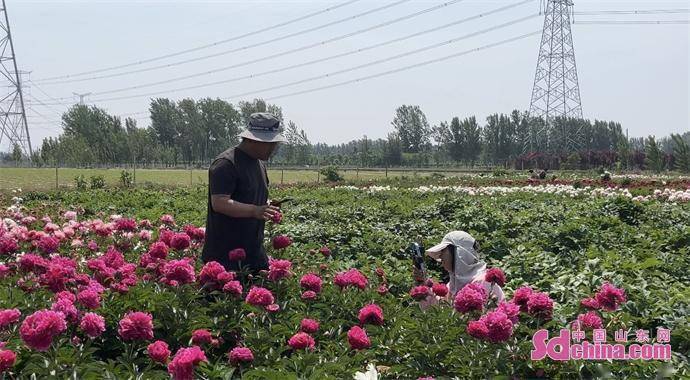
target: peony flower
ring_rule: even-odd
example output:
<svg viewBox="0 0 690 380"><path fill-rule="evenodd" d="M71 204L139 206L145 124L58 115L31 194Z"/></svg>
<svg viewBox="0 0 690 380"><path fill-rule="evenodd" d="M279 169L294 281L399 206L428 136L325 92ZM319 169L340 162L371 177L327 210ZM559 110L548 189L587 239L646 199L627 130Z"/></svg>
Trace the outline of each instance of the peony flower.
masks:
<svg viewBox="0 0 690 380"><path fill-rule="evenodd" d="M5 255L15 253L19 248L17 242L12 238L8 236L4 236L0 235L0 254Z"/></svg>
<svg viewBox="0 0 690 380"><path fill-rule="evenodd" d="M326 246L324 246L320 248L319 251L324 257L329 257L332 255L332 251Z"/></svg>
<svg viewBox="0 0 690 380"><path fill-rule="evenodd" d="M553 310L553 302L550 298L548 294L540 292L533 292L529 297L527 304L528 313L534 317L540 318L544 320L551 319L552 314Z"/></svg>
<svg viewBox="0 0 690 380"><path fill-rule="evenodd" d="M586 329L599 329L603 328L603 322L600 316L594 311L590 311L584 314L580 314L577 319L580 326Z"/></svg>
<svg viewBox="0 0 690 380"><path fill-rule="evenodd" d="M499 285L501 287L505 285L506 280L504 272L501 269L497 268L492 268L488 270L487 270L485 274L485 281L490 283Z"/></svg>
<svg viewBox="0 0 690 380"><path fill-rule="evenodd" d="M366 277L358 270L353 268L345 272L341 272L335 275L334 279L334 283L342 289L349 287L356 287L363 290L367 287L368 281Z"/></svg>
<svg viewBox="0 0 690 380"><path fill-rule="evenodd" d="M595 299L603 310L608 311L614 311L618 308L620 304L626 302L626 298L625 291L612 285L608 283L604 283L601 287L599 292L595 294Z"/></svg>
<svg viewBox="0 0 690 380"><path fill-rule="evenodd" d="M488 336L488 328L482 319L474 321L470 321L468 324L467 329L468 334L473 337L479 339L486 339Z"/></svg>
<svg viewBox="0 0 690 380"><path fill-rule="evenodd" d="M498 310L506 314L506 315L511 321L514 325L518 322L519 318L520 309L518 305L517 305L512 302L501 302L498 306L497 310Z"/></svg>
<svg viewBox="0 0 690 380"><path fill-rule="evenodd" d="M243 363L251 363L254 359L253 353L252 353L251 349L244 347L234 347L228 354L229 361L234 365L237 365Z"/></svg>
<svg viewBox="0 0 690 380"><path fill-rule="evenodd" d="M600 306L598 302L595 298L586 298L582 300L581 299L580 305L588 309L592 310L596 310L600 309Z"/></svg>
<svg viewBox="0 0 690 380"><path fill-rule="evenodd" d="M101 335L105 330L105 319L101 316L95 313L86 313L82 318L79 327L86 335L92 338L95 338Z"/></svg>
<svg viewBox="0 0 690 380"><path fill-rule="evenodd" d="M208 330L202 329L196 329L192 334L192 342L194 345L198 345L200 346L204 344L210 344L213 339L213 338L211 334Z"/></svg>
<svg viewBox="0 0 690 380"><path fill-rule="evenodd" d="M301 320L300 326L300 330L303 332L310 334L315 333L317 332L319 328L319 323L315 320L306 318Z"/></svg>
<svg viewBox="0 0 690 380"><path fill-rule="evenodd" d="M260 287L252 287L249 291L246 297L246 302L251 305L256 306L265 307L274 303L274 297L270 290Z"/></svg>
<svg viewBox="0 0 690 380"><path fill-rule="evenodd" d="M288 340L288 344L291 348L295 350L304 349L313 349L315 345L314 339L308 334L304 332L299 332L294 335Z"/></svg>
<svg viewBox="0 0 690 380"><path fill-rule="evenodd" d="M51 305L51 310L54 311L59 312L63 314L66 320L72 323L77 323L79 316L79 312L71 301L67 299L63 298L64 299L59 299Z"/></svg>
<svg viewBox="0 0 690 380"><path fill-rule="evenodd" d="M68 220L76 220L77 216L77 212L75 211L66 211L65 213L64 211L63 217Z"/></svg>
<svg viewBox="0 0 690 380"><path fill-rule="evenodd" d="M513 331L513 324L505 313L499 310L489 312L480 318L486 326L488 331L487 338L488 342L496 343L503 342L509 339Z"/></svg>
<svg viewBox="0 0 690 380"><path fill-rule="evenodd" d="M227 293L235 297L241 297L243 291L243 287L239 281L228 281L223 287L223 292Z"/></svg>
<svg viewBox="0 0 690 380"><path fill-rule="evenodd" d="M290 270L293 264L288 260L269 260L269 268L268 279L271 281L278 281L286 277L289 277L291 274Z"/></svg>
<svg viewBox="0 0 690 380"><path fill-rule="evenodd" d="M301 295L301 299L305 301L310 301L316 299L317 295L314 291L309 290L304 292Z"/></svg>
<svg viewBox="0 0 690 380"><path fill-rule="evenodd" d="M162 364L166 364L168 360L171 353L169 347L167 343L161 340L158 340L152 343L147 346L147 353L150 359L155 362Z"/></svg>
<svg viewBox="0 0 690 380"><path fill-rule="evenodd" d="M274 249L283 249L289 247L292 243L292 239L289 237L285 235L278 235L274 237L272 241L272 245Z"/></svg>
<svg viewBox="0 0 690 380"><path fill-rule="evenodd" d="M358 317L359 319L360 325L370 324L377 325L384 325L384 318L382 309L378 305L374 304L370 304L360 309Z"/></svg>
<svg viewBox="0 0 690 380"><path fill-rule="evenodd" d="M115 221L115 229L119 231L131 232L136 230L137 228L137 224L135 220L134 219L124 218L120 218Z"/></svg>
<svg viewBox="0 0 690 380"><path fill-rule="evenodd" d="M280 224L282 220L283 216L281 212L279 211L277 211L272 215L271 220L272 222L276 224Z"/></svg>
<svg viewBox="0 0 690 380"><path fill-rule="evenodd" d="M266 305L265 310L271 313L275 313L279 311L280 310L280 306L277 304L271 304L267 306Z"/></svg>
<svg viewBox="0 0 690 380"><path fill-rule="evenodd" d="M527 312L527 303L529 299L533 292L530 286L524 286L515 290L513 297L512 302L519 306L522 312Z"/></svg>
<svg viewBox="0 0 690 380"><path fill-rule="evenodd" d="M37 247L44 253L49 254L55 252L59 247L60 241L56 238L48 235L44 235L39 239L37 243Z"/></svg>
<svg viewBox="0 0 690 380"><path fill-rule="evenodd" d="M185 249L189 248L191 244L191 240L190 236L185 233L175 233L170 240L170 247L179 251L185 250Z"/></svg>
<svg viewBox="0 0 690 380"><path fill-rule="evenodd" d="M173 280L178 285L187 284L195 282L195 270L188 258L177 260L173 260L169 261L164 265L162 270L164 277L163 281L169 285L174 285Z"/></svg>
<svg viewBox="0 0 690 380"><path fill-rule="evenodd" d="M190 224L183 226L183 230L192 240L197 241L202 241L205 237L205 230L202 228L198 228Z"/></svg>
<svg viewBox="0 0 690 380"><path fill-rule="evenodd" d="M0 310L0 329L4 329L17 322L21 318L21 313L18 309L14 308L15 309L8 309Z"/></svg>
<svg viewBox="0 0 690 380"><path fill-rule="evenodd" d="M246 259L246 253L244 249L242 248L238 248L236 249L230 250L228 254L228 257L230 261L242 261Z"/></svg>
<svg viewBox="0 0 690 380"><path fill-rule="evenodd" d="M448 289L447 285L442 283L437 283L432 286L432 290L435 295L442 298L446 296L447 295L449 290Z"/></svg>
<svg viewBox="0 0 690 380"><path fill-rule="evenodd" d="M175 355L172 361L168 365L168 371L172 376L173 380L193 380L194 371L194 367L203 362L207 362L207 359L203 351L197 346L193 346L188 348L180 348Z"/></svg>
<svg viewBox="0 0 690 380"><path fill-rule="evenodd" d="M152 243L149 248L148 253L151 257L158 259L166 259L168 254L168 247L166 243L162 241L158 241L153 243Z"/></svg>
<svg viewBox="0 0 690 380"><path fill-rule="evenodd" d="M412 288L409 293L412 298L418 301L421 301L427 298L431 293L429 288L425 285L420 285Z"/></svg>
<svg viewBox="0 0 690 380"><path fill-rule="evenodd" d="M130 312L119 322L118 335L124 340L149 340L153 338L153 323L151 314L140 312Z"/></svg>
<svg viewBox="0 0 690 380"><path fill-rule="evenodd" d="M353 326L347 333L348 342L352 349L359 350L366 349L370 347L371 345L369 337L367 335L365 330L358 326Z"/></svg>
<svg viewBox="0 0 690 380"><path fill-rule="evenodd" d="M174 225L175 223L175 221L173 216L169 214L165 214L160 217L160 221L165 224L170 225Z"/></svg>
<svg viewBox="0 0 690 380"><path fill-rule="evenodd" d="M474 282L466 285L459 291L457 293L454 302L454 307L458 312L465 313L473 311L482 311L488 296L483 286L478 283Z"/></svg>
<svg viewBox="0 0 690 380"><path fill-rule="evenodd" d="M310 290L316 293L320 292L322 288L322 279L317 275L313 273L309 273L305 275L300 279L300 285L302 289L306 290Z"/></svg>
<svg viewBox="0 0 690 380"><path fill-rule="evenodd" d="M96 309L100 307L100 301L101 301L99 293L93 290L89 289L85 289L77 294L77 301L85 307L91 309Z"/></svg>
<svg viewBox="0 0 690 380"><path fill-rule="evenodd" d="M382 296L388 293L388 288L386 284L381 284L377 289L377 293Z"/></svg>
<svg viewBox="0 0 690 380"><path fill-rule="evenodd" d="M10 350L0 349L0 375L13 367L16 361L16 353Z"/></svg>
<svg viewBox="0 0 690 380"><path fill-rule="evenodd" d="M199 274L199 282L204 290L217 290L222 288L225 283L233 279L235 274L228 276L224 267L219 263L215 261L210 261L203 266Z"/></svg>
<svg viewBox="0 0 690 380"><path fill-rule="evenodd" d="M28 316L23 322L20 328L20 337L28 347L38 351L46 351L50 346L54 337L64 332L67 328L64 315L60 312L45 310L39 310Z"/></svg>

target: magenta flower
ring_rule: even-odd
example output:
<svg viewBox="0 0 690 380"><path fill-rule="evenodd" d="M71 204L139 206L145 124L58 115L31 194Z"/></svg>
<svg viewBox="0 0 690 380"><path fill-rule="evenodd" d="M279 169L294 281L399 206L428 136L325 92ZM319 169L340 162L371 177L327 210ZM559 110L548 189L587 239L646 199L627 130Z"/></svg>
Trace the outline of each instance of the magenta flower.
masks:
<svg viewBox="0 0 690 380"><path fill-rule="evenodd" d="M306 318L301 321L300 325L300 329L301 331L309 334L315 333L319 330L319 325L318 321L311 319Z"/></svg>
<svg viewBox="0 0 690 380"><path fill-rule="evenodd" d="M485 274L485 281L487 282L496 284L502 287L503 286L505 285L506 280L504 272L501 269L497 268L492 268L488 270L487 270Z"/></svg>
<svg viewBox="0 0 690 380"><path fill-rule="evenodd" d="M482 285L478 283L469 283L463 287L460 291L457 292L454 302L454 307L456 311L463 313L474 311L482 311L484 307L484 304L487 300L488 295Z"/></svg>
<svg viewBox="0 0 690 380"><path fill-rule="evenodd" d="M300 279L300 285L302 289L314 291L316 293L320 293L322 286L322 279L317 275L313 273L309 273L305 275Z"/></svg>
<svg viewBox="0 0 690 380"><path fill-rule="evenodd" d="M551 319L553 311L553 302L550 298L548 294L540 292L533 292L530 296L527 302L528 313L534 317L542 318L542 320L546 320Z"/></svg>
<svg viewBox="0 0 690 380"><path fill-rule="evenodd" d="M306 349L313 349L315 345L315 341L312 336L304 332L299 332L294 335L288 340L288 344L291 348L295 350Z"/></svg>
<svg viewBox="0 0 690 380"><path fill-rule="evenodd" d="M153 323L151 314L140 312L130 312L119 322L118 335L124 340L149 340L153 338Z"/></svg>
<svg viewBox="0 0 690 380"><path fill-rule="evenodd" d="M361 350L369 348L371 345L370 339L367 335L365 330L358 326L353 326L348 332L347 336L349 345L350 344L351 348L357 350Z"/></svg>
<svg viewBox="0 0 690 380"><path fill-rule="evenodd" d="M28 347L40 351L46 351L50 346L54 337L64 332L67 327L64 315L60 312L45 310L39 310L27 317L23 322L20 328L20 337Z"/></svg>
<svg viewBox="0 0 690 380"><path fill-rule="evenodd" d="M270 290L260 287L252 287L249 291L246 297L246 302L251 305L261 307L265 307L274 303L274 297Z"/></svg>
<svg viewBox="0 0 690 380"><path fill-rule="evenodd" d="M194 367L203 362L208 362L204 352L197 346L193 346L188 348L180 348L175 355L172 361L168 365L168 371L172 376L173 380L192 380L194 375Z"/></svg>
<svg viewBox="0 0 690 380"><path fill-rule="evenodd" d="M278 235L273 238L272 243L274 249L283 249L289 247L292 243L292 239L289 237L285 235Z"/></svg>
<svg viewBox="0 0 690 380"><path fill-rule="evenodd" d="M242 347L234 347L228 354L229 361L234 365L237 365L241 363L251 363L254 359L253 353L250 348Z"/></svg>
<svg viewBox="0 0 690 380"><path fill-rule="evenodd" d="M87 313L83 316L79 326L80 330L84 332L88 337L95 338L101 335L105 330L105 319L101 316L95 313Z"/></svg>
<svg viewBox="0 0 690 380"><path fill-rule="evenodd" d="M246 253L244 249L242 248L238 248L236 249L230 250L228 254L228 257L230 261L242 261L246 259Z"/></svg>
<svg viewBox="0 0 690 380"><path fill-rule="evenodd" d="M617 288L609 283L604 283L601 287L600 291L596 293L595 298L598 303L603 310L609 311L613 311L617 310L620 305L626 301L626 297L624 289Z"/></svg>
<svg viewBox="0 0 690 380"><path fill-rule="evenodd" d="M166 364L170 356L171 352L167 343L160 340L158 340L152 343L147 346L147 353L150 359L155 362L162 364Z"/></svg>
<svg viewBox="0 0 690 380"><path fill-rule="evenodd" d="M370 324L377 325L384 325L384 318L382 309L378 305L374 304L370 304L360 309L358 317L359 319L360 325Z"/></svg>

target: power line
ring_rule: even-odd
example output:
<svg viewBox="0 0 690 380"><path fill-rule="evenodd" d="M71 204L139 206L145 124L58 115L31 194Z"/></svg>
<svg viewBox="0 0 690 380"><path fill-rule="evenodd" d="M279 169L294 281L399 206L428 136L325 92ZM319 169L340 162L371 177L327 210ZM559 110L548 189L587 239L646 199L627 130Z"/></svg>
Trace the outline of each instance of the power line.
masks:
<svg viewBox="0 0 690 380"><path fill-rule="evenodd" d="M690 20L625 20L583 20L581 21L573 22L573 24L580 25L598 25L596 24L605 25L667 25L671 25L690 24Z"/></svg>
<svg viewBox="0 0 690 380"><path fill-rule="evenodd" d="M524 0L519 2L498 8L439 26L397 38L341 53L297 64L282 67L262 72L231 78L225 80L209 82L185 87L168 90L162 90L140 94L116 97L97 99L93 102L114 101L164 94L200 88L233 82L245 79L251 79L267 75L285 71L351 55L399 42L426 34L434 32L453 26L485 17L520 6L535 0ZM124 89L94 93L99 94L122 91ZM140 88L148 85L132 86L125 89ZM260 58L259 60L268 59L266 58Z"/></svg>
<svg viewBox="0 0 690 380"><path fill-rule="evenodd" d="M689 13L690 9L658 9L654 10L610 10L588 11L580 11L572 12L576 15L593 15L616 14L621 14L625 15L629 14L634 15L661 14L670 14Z"/></svg>
<svg viewBox="0 0 690 380"><path fill-rule="evenodd" d="M397 0L399 1L382 6L351 16L299 31L278 37L228 50L193 58L183 60L161 65L140 69L105 75L95 76L78 79L68 79L63 81L51 82L45 82L44 85L51 85L77 82L116 77L166 68L173 67L184 64L225 55L235 52L242 51L265 45L312 32L355 19L397 6L404 3L412 0ZM443 4L451 4L464 0L453 0Z"/></svg>
<svg viewBox="0 0 690 380"><path fill-rule="evenodd" d="M296 18L280 23L269 26L250 32L235 36L222 40L192 48L129 63L123 64L97 69L76 73L39 79L39 81L47 81L91 74L139 65L173 57L189 53L220 45L258 34L304 20L354 3L361 0L351 0L340 4L333 6Z"/></svg>
<svg viewBox="0 0 690 380"><path fill-rule="evenodd" d="M522 39L541 34L541 29L533 32L521 35L508 39L503 40L495 43L489 44L476 48L434 59L425 61L407 66L357 78L329 85L293 92L276 96L265 98L265 100L273 100L293 96L314 92L346 85L380 77L424 66L431 64L440 62L472 53L517 41Z"/></svg>

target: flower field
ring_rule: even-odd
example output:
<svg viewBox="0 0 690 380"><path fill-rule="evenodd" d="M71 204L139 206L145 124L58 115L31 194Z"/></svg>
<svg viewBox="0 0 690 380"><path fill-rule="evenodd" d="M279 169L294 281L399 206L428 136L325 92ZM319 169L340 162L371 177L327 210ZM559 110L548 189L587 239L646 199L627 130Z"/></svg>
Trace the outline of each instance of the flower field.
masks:
<svg viewBox="0 0 690 380"><path fill-rule="evenodd" d="M204 237L207 188L105 190L0 194L0 368L5 378L47 378L246 379L351 378L372 363L381 378L584 378L612 376L617 378L688 377L690 289L690 192L683 188L631 190L567 185L513 187L501 185L478 187L414 183L410 186L372 187L291 186L272 190L272 198L293 197L283 208L283 216L267 224L267 251L272 258L269 271L240 283L247 273L226 272L220 265L198 261ZM595 328L606 328L613 341L613 330L649 330L652 343L659 327L671 330L672 360L664 361L531 360L532 335L543 328L553 335L577 322L588 335ZM467 285L453 299L421 309L420 300L447 293L440 266L428 260L430 280L416 285L407 246L417 239L429 247L454 228L468 231L481 242L481 252L490 269L486 281L502 288L507 299L500 303L479 286ZM243 251L228 252L234 260L243 260Z"/></svg>

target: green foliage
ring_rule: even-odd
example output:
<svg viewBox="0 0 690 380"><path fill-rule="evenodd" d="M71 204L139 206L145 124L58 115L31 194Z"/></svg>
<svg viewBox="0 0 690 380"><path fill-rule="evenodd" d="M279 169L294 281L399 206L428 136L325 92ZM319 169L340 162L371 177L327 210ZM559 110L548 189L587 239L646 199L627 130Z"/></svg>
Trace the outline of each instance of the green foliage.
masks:
<svg viewBox="0 0 690 380"><path fill-rule="evenodd" d="M88 183L84 175L82 173L74 178L75 182L75 185L78 190L86 190L88 186Z"/></svg>
<svg viewBox="0 0 690 380"><path fill-rule="evenodd" d="M680 135L676 134L670 134L674 144L673 150L675 161L675 169L686 173L690 172L690 148L687 142Z"/></svg>
<svg viewBox="0 0 690 380"><path fill-rule="evenodd" d="M343 179L336 166L329 165L329 166L322 167L320 170L320 174L325 177L324 178L325 180L331 182L335 182L342 181Z"/></svg>
<svg viewBox="0 0 690 380"><path fill-rule="evenodd" d="M90 188L93 189L101 189L105 187L106 185L105 178L101 175L94 175L90 177Z"/></svg>
<svg viewBox="0 0 690 380"><path fill-rule="evenodd" d="M645 163L648 169L658 173L662 171L664 167L663 154L658 144L653 136L649 136L645 143L645 153L646 151Z"/></svg>
<svg viewBox="0 0 690 380"><path fill-rule="evenodd" d="M133 174L128 171L124 170L122 170L120 174L120 185L127 188L132 187L134 179L133 178Z"/></svg>

